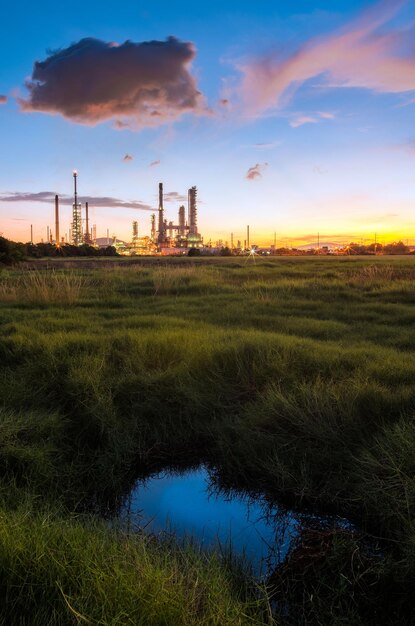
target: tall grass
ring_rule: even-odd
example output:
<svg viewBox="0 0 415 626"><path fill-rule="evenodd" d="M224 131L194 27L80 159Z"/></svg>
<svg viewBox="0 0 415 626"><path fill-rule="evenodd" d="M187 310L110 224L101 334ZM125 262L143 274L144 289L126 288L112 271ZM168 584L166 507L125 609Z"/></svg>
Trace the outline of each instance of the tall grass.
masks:
<svg viewBox="0 0 415 626"><path fill-rule="evenodd" d="M236 259L164 264L143 261L141 265L66 271L3 272L0 276L0 361L0 491L4 497L4 511L12 512L29 491L41 507L57 501L72 511L115 506L137 475L167 464L207 462L220 484L267 495L271 502L281 499L292 506L347 516L365 530L383 538L387 561L377 571L377 594L386 580L393 579L406 595L415 551L414 511L415 493L414 472L415 344L413 334L415 291L415 258L400 260L323 259L269 260L248 266ZM61 585L65 596L55 587L52 616L71 614L64 597L75 610L94 623L115 623L125 617L101 617L84 585L75 589ZM315 588L320 597L316 605L335 602L341 580L336 578L332 589ZM225 623L247 623L241 613L222 613ZM308 601L303 605L305 623L318 622ZM73 554L63 537L72 531L61 522L63 553ZM332 571L334 561L323 560L321 574ZM342 599L332 617L341 623ZM36 531L29 515L27 538ZM133 609L127 591L125 615ZM174 612L177 623L191 618ZM196 604L199 592L191 588L190 595ZM11 543L9 559L19 546ZM23 578L12 583L23 590ZM171 584L153 580L154 587ZM32 607L42 604L37 595ZM121 556L117 576L122 577ZM96 566L97 578L104 563ZM355 615L364 610L357 603Z"/></svg>
<svg viewBox="0 0 415 626"><path fill-rule="evenodd" d="M102 523L92 520L69 517L65 519L52 512L38 514L25 511L23 516L21 511L0 513L0 566L1 588L0 621L5 624L26 624L42 626L62 624L84 624L189 625L203 625L270 624L266 594L245 583L234 585L232 572L226 569L218 554L202 552L191 545L180 545L142 534L129 535L109 529Z"/></svg>
<svg viewBox="0 0 415 626"><path fill-rule="evenodd" d="M0 276L0 301L9 303L42 304L46 305L51 304L72 305L79 300L86 287L86 281L84 277L73 271L65 272L53 270L48 272L35 270L21 274L14 273L10 276Z"/></svg>

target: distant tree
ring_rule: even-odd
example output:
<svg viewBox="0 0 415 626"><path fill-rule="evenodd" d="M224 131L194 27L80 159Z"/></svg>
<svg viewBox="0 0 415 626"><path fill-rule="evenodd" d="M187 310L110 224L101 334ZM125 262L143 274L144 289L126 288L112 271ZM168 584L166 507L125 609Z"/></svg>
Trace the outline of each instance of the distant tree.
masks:
<svg viewBox="0 0 415 626"><path fill-rule="evenodd" d="M102 250L102 256L107 256L109 257L118 256L118 254L115 247L113 246L108 246Z"/></svg>
<svg viewBox="0 0 415 626"><path fill-rule="evenodd" d="M199 248L190 248L188 252L188 256L190 257L194 257L202 255L201 254L201 252Z"/></svg>
<svg viewBox="0 0 415 626"><path fill-rule="evenodd" d="M0 263L7 265L11 265L19 262L25 260L27 253L25 244L13 242L5 238L0 236Z"/></svg>
<svg viewBox="0 0 415 626"><path fill-rule="evenodd" d="M383 253L383 245L379 243L374 243L372 244L371 244L366 247L368 255L369 254L376 254Z"/></svg>
<svg viewBox="0 0 415 626"><path fill-rule="evenodd" d="M398 241L400 242L394 242L390 244L385 245L383 250L385 254L394 255L399 254L408 254L410 250L409 247L405 245L402 241Z"/></svg>
<svg viewBox="0 0 415 626"><path fill-rule="evenodd" d="M222 247L220 251L220 256L232 256L232 253L229 247L227 246L223 247Z"/></svg>
<svg viewBox="0 0 415 626"><path fill-rule="evenodd" d="M90 245L86 244L82 244L82 245L78 247L78 252L80 256L96 256L100 253L97 249Z"/></svg>
<svg viewBox="0 0 415 626"><path fill-rule="evenodd" d="M29 257L38 258L41 256L41 252L36 244L29 243L27 244L26 245L27 253Z"/></svg>

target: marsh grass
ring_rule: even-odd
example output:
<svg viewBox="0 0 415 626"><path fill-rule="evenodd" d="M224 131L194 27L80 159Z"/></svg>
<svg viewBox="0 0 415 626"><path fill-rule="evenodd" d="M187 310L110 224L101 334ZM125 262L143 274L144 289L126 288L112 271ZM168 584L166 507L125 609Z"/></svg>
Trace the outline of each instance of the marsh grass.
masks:
<svg viewBox="0 0 415 626"><path fill-rule="evenodd" d="M46 305L53 304L68 305L72 305L78 302L86 287L86 281L84 277L76 272L72 271L66 272L52 270L48 272L35 270L21 274L14 273L9 276L5 276L0 275L0 301L3 302L37 305L41 304Z"/></svg>
<svg viewBox="0 0 415 626"><path fill-rule="evenodd" d="M24 513L27 493L31 493L40 508L61 503L64 511L104 510L116 506L137 475L171 464L207 462L219 484L265 495L272 502L282 498L290 506L331 513L356 521L360 528L383 538L385 562L378 568L374 596L393 580L393 605L399 619L399 607L409 600L408 581L414 575L415 431L415 342L412 330L415 321L415 259L362 259L260 260L255 265L244 265L237 259L57 270L3 271L0 276L0 493L5 497L4 509L25 536L22 545L29 546L41 523L32 513ZM151 586L153 595L138 585L137 596L127 589L116 613L115 599L104 618L94 598L105 592L94 587L101 575L121 587L132 584L131 564L123 551L114 556L115 571L97 557L92 595L81 573L70 568L77 558L87 570L95 557L83 546L76 556L64 534L87 534L116 552L131 539L108 539L88 520L75 531L66 512L51 525L60 534L61 552L56 548L62 571L53 570L56 580L61 580L64 596L50 581L43 590L36 573L33 578L33 610L41 623L45 595L51 594L52 604L46 604L50 623L70 623L83 620L70 611L65 596L72 608L96 623L140 623L132 605L145 597L142 623L251 623L243 615L238 597L227 595L227 615L223 608L208 608L200 588L188 588L191 604L184 603L181 614L169 591L178 555L172 547L157 548L173 569L159 578L153 572ZM347 610L347 585L343 589L340 577L329 583L335 560L322 559L318 570L326 583L313 591L322 616L324 603L332 607L333 623L371 623L365 608L352 598ZM22 611L25 579L21 569L13 584L6 586L8 603ZM294 593L292 609L300 623L320 623L308 599L300 610ZM200 560L187 560L183 568L210 587L217 583L207 578ZM63 575L66 569L85 582L72 588ZM21 561L29 573L37 564L29 559L29 547ZM11 542L7 558L18 560L19 544ZM157 589L167 587L160 607L154 598ZM307 591L307 571L295 589ZM103 583L102 589L114 598L114 592ZM178 583L179 595L190 581ZM340 571L342 550L336 552ZM255 619L264 620L261 607Z"/></svg>
<svg viewBox="0 0 415 626"><path fill-rule="evenodd" d="M0 611L2 623L47 625L84 623L89 624L193 625L270 624L267 614L266 594L258 587L250 586L245 571L235 584L233 574L228 570L217 553L205 553L191 544L177 544L172 541L142 534L126 535L123 531L110 530L106 525L93 519L69 516L64 519L52 511L41 513L26 510L0 514L0 571L3 601Z"/></svg>

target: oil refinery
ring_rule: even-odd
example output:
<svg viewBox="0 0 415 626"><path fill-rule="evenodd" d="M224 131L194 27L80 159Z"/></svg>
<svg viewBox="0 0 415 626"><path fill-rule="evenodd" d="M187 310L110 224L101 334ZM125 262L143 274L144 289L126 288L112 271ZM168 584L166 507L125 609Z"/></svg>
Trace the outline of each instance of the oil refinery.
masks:
<svg viewBox="0 0 415 626"><path fill-rule="evenodd" d="M119 254L130 256L141 255L159 255L186 254L190 248L203 248L203 239L198 231L197 220L197 186L190 187L187 194L187 217L186 208L183 204L179 207L176 223L165 218L163 183L159 182L158 197L158 217L156 222L156 213L151 214L149 229L150 235L140 235L138 221L132 221L132 237L130 242L119 241L114 234L111 238L107 229L107 238L97 239L96 234L96 224L90 227L88 202L85 202L84 209L78 197L78 172L74 169L73 174L74 188L73 192L72 217L69 233L64 237L60 237L60 213L59 196L55 195L55 238L49 226L47 229L47 241L60 246L69 243L76 246L87 245L98 247L114 245ZM31 231L31 239L33 239L33 231Z"/></svg>

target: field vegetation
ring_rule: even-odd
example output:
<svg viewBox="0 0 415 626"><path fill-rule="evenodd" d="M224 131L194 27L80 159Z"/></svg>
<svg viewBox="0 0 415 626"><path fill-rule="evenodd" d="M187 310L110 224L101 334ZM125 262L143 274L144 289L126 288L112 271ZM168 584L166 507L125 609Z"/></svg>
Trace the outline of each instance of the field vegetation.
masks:
<svg viewBox="0 0 415 626"><path fill-rule="evenodd" d="M109 260L76 269L40 269L8 268L0 271L0 573L0 623L39 624L397 624L413 624L412 593L415 572L415 257L238 259L149 259L115 266ZM259 494L300 511L345 516L355 527L336 531L314 523L305 527L292 552L264 585L253 582L248 566L230 558L224 563L216 554L140 534L128 535L103 521L128 491L135 479L163 467L191 465L206 462L220 486Z"/></svg>

